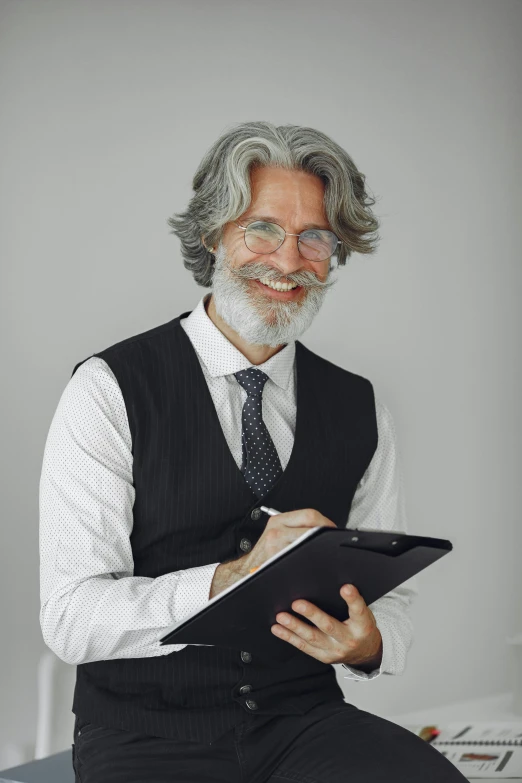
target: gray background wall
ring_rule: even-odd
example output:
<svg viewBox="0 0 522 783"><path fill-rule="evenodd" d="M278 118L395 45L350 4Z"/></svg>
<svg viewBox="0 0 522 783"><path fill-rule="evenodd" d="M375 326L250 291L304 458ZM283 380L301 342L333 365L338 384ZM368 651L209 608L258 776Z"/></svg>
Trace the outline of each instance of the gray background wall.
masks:
<svg viewBox="0 0 522 783"><path fill-rule="evenodd" d="M96 351L193 308L204 291L182 265L177 238L168 233L167 217L187 204L192 176L205 150L230 123L256 119L310 125L331 134L352 156L378 201L382 240L376 257L352 256L303 341L315 352L370 379L394 416L403 465L410 532L451 539L455 551L420 575L420 595L413 609L415 636L404 676L360 684L340 680L348 701L383 715L509 690L508 636L521 631L520 421L521 181L521 3L517 0L389 0L298 2L293 0L75 1L0 2L1 193L0 210L2 365L2 502L0 590L0 768L32 758L36 725L36 666L44 646L39 625L38 488L45 439L54 411L75 364Z"/></svg>

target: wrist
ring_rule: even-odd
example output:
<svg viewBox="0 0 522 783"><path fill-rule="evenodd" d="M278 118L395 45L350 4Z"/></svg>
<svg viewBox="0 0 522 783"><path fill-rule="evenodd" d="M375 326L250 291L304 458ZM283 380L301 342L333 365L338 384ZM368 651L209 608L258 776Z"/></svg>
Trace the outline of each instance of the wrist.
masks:
<svg viewBox="0 0 522 783"><path fill-rule="evenodd" d="M365 673L370 673L377 668L379 668L382 662L383 652L383 640L379 630L377 628L378 638L378 643L377 652L366 658L356 661L351 660L349 661L343 661L344 665L359 669Z"/></svg>
<svg viewBox="0 0 522 783"><path fill-rule="evenodd" d="M215 570L209 593L209 599L211 599L244 577L248 572L248 554L236 560L228 561L219 565Z"/></svg>

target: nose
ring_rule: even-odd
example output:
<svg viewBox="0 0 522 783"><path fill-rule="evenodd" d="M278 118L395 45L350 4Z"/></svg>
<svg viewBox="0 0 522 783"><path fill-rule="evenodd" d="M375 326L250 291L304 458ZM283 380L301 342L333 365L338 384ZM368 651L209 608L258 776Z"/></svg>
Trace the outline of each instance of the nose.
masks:
<svg viewBox="0 0 522 783"><path fill-rule="evenodd" d="M300 255L297 242L298 238L294 236L287 235L283 243L277 250L270 254L265 256L270 265L279 270L282 276L288 275L306 268L309 272L309 262Z"/></svg>

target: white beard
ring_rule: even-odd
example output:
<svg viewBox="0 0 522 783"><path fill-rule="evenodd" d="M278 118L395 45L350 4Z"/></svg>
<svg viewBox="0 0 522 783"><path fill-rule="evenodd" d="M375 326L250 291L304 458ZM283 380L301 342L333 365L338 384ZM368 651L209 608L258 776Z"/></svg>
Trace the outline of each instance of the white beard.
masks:
<svg viewBox="0 0 522 783"><path fill-rule="evenodd" d="M260 260L233 269L221 242L216 252L212 286L212 295L216 312L241 338L250 344L267 346L275 348L297 339L307 330L321 307L328 289L337 282L337 277L332 276L335 268L331 263L327 279L323 284L312 272L306 271L298 272L285 276L273 267L267 267ZM277 300L257 289L249 280L253 278L258 280L265 277L274 281L284 277L286 281L305 286L306 290L302 299L294 301Z"/></svg>

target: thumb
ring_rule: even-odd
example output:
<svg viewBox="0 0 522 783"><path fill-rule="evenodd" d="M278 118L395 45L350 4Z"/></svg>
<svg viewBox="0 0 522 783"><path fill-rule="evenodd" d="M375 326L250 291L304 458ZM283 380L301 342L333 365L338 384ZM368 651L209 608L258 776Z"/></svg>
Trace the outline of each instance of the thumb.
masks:
<svg viewBox="0 0 522 783"><path fill-rule="evenodd" d="M354 586L350 584L344 584L341 589L341 594L349 606L350 604L358 594L358 592Z"/></svg>

